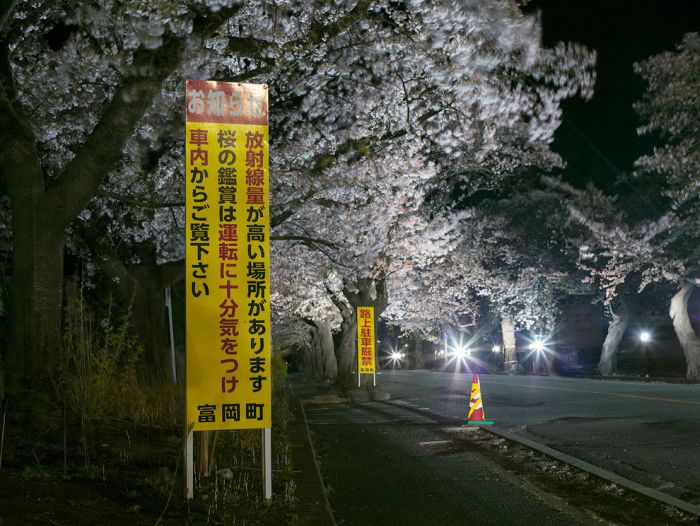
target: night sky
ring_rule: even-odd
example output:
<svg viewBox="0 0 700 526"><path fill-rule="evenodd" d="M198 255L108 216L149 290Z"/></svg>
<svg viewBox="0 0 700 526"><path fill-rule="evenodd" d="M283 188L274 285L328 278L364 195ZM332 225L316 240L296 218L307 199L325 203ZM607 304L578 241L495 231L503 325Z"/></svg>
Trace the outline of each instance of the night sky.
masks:
<svg viewBox="0 0 700 526"><path fill-rule="evenodd" d="M632 70L632 64L660 52L674 49L685 32L700 32L700 0L536 0L530 4L529 9L540 9L542 13L544 45L549 47L559 41L578 42L598 51L597 75L594 98L588 102L577 99L564 102L564 122L557 131L553 147L567 162L564 178L580 187L589 181L608 192L619 191L625 193L624 188L615 188L614 183L619 173L629 173L633 168L633 162L641 155L652 150L653 138L639 137L636 132L639 122L631 105L641 98L645 88L644 83Z"/></svg>

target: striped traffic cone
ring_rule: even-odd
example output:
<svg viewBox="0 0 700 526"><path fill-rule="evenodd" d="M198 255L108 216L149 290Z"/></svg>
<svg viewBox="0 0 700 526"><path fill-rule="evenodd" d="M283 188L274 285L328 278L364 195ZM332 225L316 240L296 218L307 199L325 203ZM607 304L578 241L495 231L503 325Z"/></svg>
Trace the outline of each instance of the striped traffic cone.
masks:
<svg viewBox="0 0 700 526"><path fill-rule="evenodd" d="M494 422L485 420L483 404L478 374L473 374L468 416L466 424L469 425L490 425Z"/></svg>

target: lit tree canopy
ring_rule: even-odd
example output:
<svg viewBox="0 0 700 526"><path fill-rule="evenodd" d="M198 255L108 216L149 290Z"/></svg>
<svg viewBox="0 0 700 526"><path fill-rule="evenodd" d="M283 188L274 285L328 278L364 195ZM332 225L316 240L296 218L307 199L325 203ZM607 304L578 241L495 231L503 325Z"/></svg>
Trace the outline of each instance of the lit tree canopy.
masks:
<svg viewBox="0 0 700 526"><path fill-rule="evenodd" d="M691 219L684 223L685 232L696 238L700 235L700 223L697 219L700 212L700 150L698 146L700 139L700 123L698 119L700 82L700 36L695 32L684 36L676 51L661 53L635 65L635 70L647 82L648 88L642 100L634 105L643 123L638 133L656 133L665 141L662 146L654 149L652 154L643 156L635 163L639 174L650 173L660 177L662 193L671 200L671 209L678 217Z"/></svg>
<svg viewBox="0 0 700 526"><path fill-rule="evenodd" d="M183 106L185 78L267 82L271 89L273 234L293 246L292 236L309 247L337 247L336 259L362 279L410 266L404 252L412 236L427 235L436 221L420 204L429 190L447 202L453 188L467 194L508 183L528 169L548 169L561 163L548 147L561 116L560 103L566 96L591 94L593 54L575 44L541 48L538 17L523 15L513 2L462 2L448 1L266 2L200 1L191 3L102 1L86 5L60 1L23 0L0 7L0 159L12 213L13 272L11 290L10 368L21 378L43 379L52 359L49 349L59 340L62 262L67 230L79 216L84 221L101 220L102 242L151 244L162 262L182 257L181 227L183 122L176 109Z"/></svg>
<svg viewBox="0 0 700 526"><path fill-rule="evenodd" d="M665 283L677 287L677 292L671 300L669 314L686 357L688 377L700 376L700 341L694 331L688 315L687 304L699 277L700 205L699 181L700 159L697 146L700 135L697 119L699 104L697 95L700 84L700 40L697 34L687 34L674 52L661 53L635 65L635 70L647 81L648 87L643 99L634 106L643 122L639 133L656 133L663 144L638 160L634 174L635 190L631 195L609 196L592 187L580 191L560 182L552 182L568 195L570 216L589 231L587 239L580 244L579 263L603 287L608 303L619 294L622 287L634 283L639 293L652 284Z"/></svg>

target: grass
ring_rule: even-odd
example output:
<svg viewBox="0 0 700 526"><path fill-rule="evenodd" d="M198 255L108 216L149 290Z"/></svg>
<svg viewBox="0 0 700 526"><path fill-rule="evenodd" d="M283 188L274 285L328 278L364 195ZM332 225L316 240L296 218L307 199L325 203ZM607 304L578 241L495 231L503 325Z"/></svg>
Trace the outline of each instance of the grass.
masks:
<svg viewBox="0 0 700 526"><path fill-rule="evenodd" d="M53 394L31 391L4 400L0 407L8 412L2 426L0 493L4 498L0 510L0 525L19 524L100 524L104 526L131 524L294 524L295 485L293 480L287 426L290 417L285 391L280 389L273 391L273 499L269 503L262 498L261 449L261 431L257 430L219 432L210 476L195 471L195 498L190 502L185 501L183 484L184 389L182 385L142 385L137 372L142 351L132 334L128 313L114 320L109 311L106 324L96 327L83 304L77 303L68 314L59 368L53 378ZM281 358L273 357L273 385L283 386L286 369Z"/></svg>

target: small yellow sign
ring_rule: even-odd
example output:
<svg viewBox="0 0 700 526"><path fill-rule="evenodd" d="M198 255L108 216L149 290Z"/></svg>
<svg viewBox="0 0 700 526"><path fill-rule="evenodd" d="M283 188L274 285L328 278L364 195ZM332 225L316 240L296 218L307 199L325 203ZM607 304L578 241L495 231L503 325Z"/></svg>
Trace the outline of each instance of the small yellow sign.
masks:
<svg viewBox="0 0 700 526"><path fill-rule="evenodd" d="M271 383L269 215L268 105L267 86L209 81L187 80L186 87L186 352L187 425L194 424L194 431L271 427Z"/></svg>
<svg viewBox="0 0 700 526"><path fill-rule="evenodd" d="M375 374L375 338L374 307L357 307L357 320L358 332L357 336L358 344L358 370L360 374Z"/></svg>

